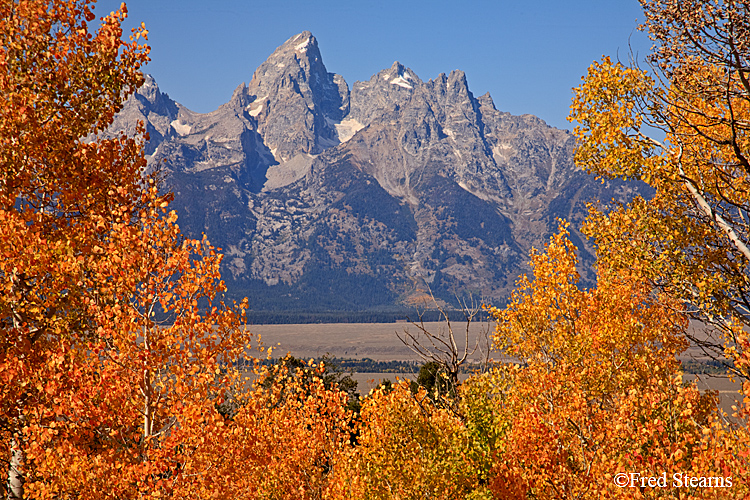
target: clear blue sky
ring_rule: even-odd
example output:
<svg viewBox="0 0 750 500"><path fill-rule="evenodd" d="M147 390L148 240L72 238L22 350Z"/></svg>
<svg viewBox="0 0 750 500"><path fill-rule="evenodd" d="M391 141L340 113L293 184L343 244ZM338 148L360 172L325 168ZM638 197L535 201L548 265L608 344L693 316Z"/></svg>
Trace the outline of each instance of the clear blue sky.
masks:
<svg viewBox="0 0 750 500"><path fill-rule="evenodd" d="M241 82L249 82L255 69L286 39L307 29L316 36L327 70L343 75L350 87L357 80L365 80L397 60L412 69L425 81L455 69L464 70L475 97L489 91L498 109L516 114L533 113L555 127L570 128L566 120L572 92L591 62L606 54L627 61L630 46L643 58L651 44L635 27L644 19L637 0L493 0L444 1L402 0L299 1L294 0L130 0L128 26L146 22L152 48L151 61L146 69L170 97L196 112L210 112L226 101ZM94 11L99 17L119 6L120 1L99 0Z"/></svg>

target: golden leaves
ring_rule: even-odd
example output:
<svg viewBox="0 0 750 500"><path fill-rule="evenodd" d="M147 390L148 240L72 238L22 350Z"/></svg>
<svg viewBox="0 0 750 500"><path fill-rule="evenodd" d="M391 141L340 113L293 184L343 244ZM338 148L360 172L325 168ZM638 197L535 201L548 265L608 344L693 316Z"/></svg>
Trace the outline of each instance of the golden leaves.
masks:
<svg viewBox="0 0 750 500"><path fill-rule="evenodd" d="M492 488L496 494L510 495L505 485L514 484L517 492L546 498L571 495L628 497L629 492L615 488L610 476L617 471L652 473L665 470L700 471L707 475L715 466L704 461L717 457L725 442L713 430L706 432L717 419L710 415L711 396L701 396L693 385L683 385L676 354L686 347L683 335L688 323L675 311L675 301L651 288L640 266L613 268L599 261L597 287L587 291L576 288L574 249L563 228L550 241L544 252L532 255L533 281L523 277L506 310L491 309L498 322L495 343L520 364L503 372L505 383L501 409L509 423L501 452L495 464ZM706 443L707 448L697 448L695 442Z"/></svg>
<svg viewBox="0 0 750 500"><path fill-rule="evenodd" d="M651 73L603 60L592 65L572 104L571 119L579 122L576 132L579 146L575 162L600 176L641 179L654 187L655 195L648 200L638 197L628 204L592 207L583 231L596 239L600 290L610 283L638 279L650 295L636 294L629 302L648 316L635 322L667 333L671 310L683 310L721 332L728 345L721 338L701 343L713 356L738 361L749 356L737 341L749 323L747 310L750 227L747 223L747 212L750 207L748 117L750 113L750 92L740 60L747 56L746 31L734 29L746 21L733 2L694 2L689 6L676 2L658 0L644 3L648 29L657 43L649 60ZM727 436L717 432L718 420L708 415L711 404L679 388L662 374L671 372L658 343L633 357L634 366L650 360L632 380L648 380L661 390L669 389L676 394L675 400L658 402L654 393L641 389L628 394L628 398L640 397L652 404L667 407L682 420L670 439L692 437L702 448L679 446L662 435L667 419L654 419L642 432L673 451L659 458L669 464L692 459L693 466L711 470L711 448L716 457L731 456L721 451L727 442L742 449L750 443L746 431ZM642 301L655 301L665 307L663 314L650 313ZM747 468L736 454L721 467L731 463L746 475ZM650 139L645 124L662 131L665 140ZM657 377L645 379L646 370L660 370ZM668 353L680 348L680 338L675 338ZM728 18L739 24L726 30ZM695 422L709 420L703 431ZM622 301L628 302L627 294L618 293ZM641 411L649 410L638 401Z"/></svg>
<svg viewBox="0 0 750 500"><path fill-rule="evenodd" d="M478 487L478 465L468 456L475 452L468 430L450 410L439 408L427 397L423 389L415 394L410 391L408 384L401 382L386 390L382 388L376 390L365 399L362 409L356 446L350 448L334 469L333 483L329 491L332 498L412 498L428 494L433 498L461 498Z"/></svg>
<svg viewBox="0 0 750 500"><path fill-rule="evenodd" d="M569 120L580 122L573 131L577 139L576 163L590 172L607 177L638 178L651 175L652 171L659 168L659 161L655 154L658 145L642 133L643 118L637 111L637 103L650 99L659 92L651 78L643 71L612 63L609 57L603 57L602 61L593 63L581 86L576 88Z"/></svg>
<svg viewBox="0 0 750 500"><path fill-rule="evenodd" d="M143 189L141 173L145 165L141 141L123 137L104 140L91 135L86 143L81 138L108 126L123 99L143 81L138 67L147 60L147 47L120 41L124 10L105 17L94 37L85 22L93 20L89 2L13 2L14 14L0 16L0 49L4 72L0 77L0 154L1 274L10 278L0 284L0 311L3 315L0 403L9 422L22 422L28 446L23 450L30 465L27 488L30 495L75 493L78 498L128 497L137 490L167 494L171 487L157 477L173 477L188 453L179 443L206 442L206 433L227 427L214 408L215 394L224 391L229 380L223 363L241 354L251 341L240 322L246 302L231 310L221 305L203 317L197 307L198 298L212 298L222 288L218 273L219 257L207 242L182 242L174 213L161 218L170 198L160 197L152 180ZM156 325L157 313L171 315L175 325ZM181 377L183 363L194 363L192 376ZM146 35L143 25L135 38ZM201 468L212 462L201 459Z"/></svg>

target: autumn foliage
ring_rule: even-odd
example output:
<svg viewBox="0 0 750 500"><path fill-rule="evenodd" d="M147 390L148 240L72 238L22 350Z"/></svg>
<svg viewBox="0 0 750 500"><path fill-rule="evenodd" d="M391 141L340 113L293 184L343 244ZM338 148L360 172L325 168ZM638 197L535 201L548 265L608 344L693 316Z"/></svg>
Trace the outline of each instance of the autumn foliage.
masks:
<svg viewBox="0 0 750 500"><path fill-rule="evenodd" d="M750 149L750 86L746 65L750 54L748 23L750 7L746 1L680 2L663 0L643 2L648 31L656 46L647 61L652 71L611 61L608 57L594 63L578 88L571 109L571 120L578 123L575 132L579 139L575 162L599 176L639 179L654 187L656 193L649 201L638 197L626 206L594 207L586 232L597 239L601 258L614 267L628 267L632 261L640 262L649 281L680 300L686 314L712 326L720 335L704 345L715 358L725 356L725 339L737 349L739 331L750 324L748 293L750 227L748 223L750 164L747 156Z"/></svg>
<svg viewBox="0 0 750 500"><path fill-rule="evenodd" d="M649 477L673 470L693 476L724 477L733 475L734 484L740 483L738 463L743 459L733 449L714 412L716 403L710 394L701 395L693 385L683 385L681 367L675 356L688 346L685 339L686 317L675 311L671 298L659 294L644 279L637 267L619 271L599 267L596 288L584 292L578 289L574 248L563 230L548 244L545 254L532 254L533 282L522 277L510 305L504 311L494 310L498 323L495 345L520 362L503 374L510 381L504 399L512 420L496 470L495 489L501 498L600 498L604 497L633 498L633 489L617 487L613 480L616 473L637 473ZM515 491L507 491L506 484L516 484ZM740 498L741 487L730 492Z"/></svg>
<svg viewBox="0 0 750 500"><path fill-rule="evenodd" d="M577 163L597 175L640 179L655 188L655 196L625 205L594 205L584 229L597 245L597 286L584 290L578 282L576 251L564 222L543 249L531 253L531 274L520 278L506 308L487 308L497 322L493 347L507 359L441 395L401 382L373 390L358 406L331 380L325 363L255 362L253 370L239 372L237 362L259 346L244 324L248 301L225 303L219 268L222 256L208 241L185 239L155 174L146 173L142 138L104 135L122 104L142 83L141 67L149 60L144 25L123 42L125 7L96 21L91 0L13 0L0 2L0 434L3 492L7 498L153 498L376 499L653 498L747 498L750 494L750 339L748 335L748 197L750 109L748 3L644 1L648 29L656 43L651 72L603 59L593 64L577 91L570 116L579 123ZM701 345L743 382L744 400L729 416L718 410L716 396L685 381L679 357L693 342L687 324L692 317L715 327L716 335ZM670 487L617 485L618 474L658 477L668 473ZM721 487L673 486L673 476L730 480ZM664 129L661 142L649 137L645 124Z"/></svg>

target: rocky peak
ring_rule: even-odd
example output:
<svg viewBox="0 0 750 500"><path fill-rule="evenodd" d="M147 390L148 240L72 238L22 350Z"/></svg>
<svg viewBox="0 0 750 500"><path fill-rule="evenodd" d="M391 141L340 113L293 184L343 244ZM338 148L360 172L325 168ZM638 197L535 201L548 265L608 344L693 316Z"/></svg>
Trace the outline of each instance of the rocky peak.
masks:
<svg viewBox="0 0 750 500"><path fill-rule="evenodd" d="M246 111L258 122L258 130L278 161L283 163L299 153L317 154L329 147L338 143L338 136L332 123L340 122L349 110L349 89L343 77L327 72L322 60L316 38L309 32L305 31L287 40L256 70L247 89L249 104Z"/></svg>
<svg viewBox="0 0 750 500"><path fill-rule="evenodd" d="M244 82L235 88L229 101L219 107L219 110L224 109L230 109L241 114L245 113L252 101L251 97L248 93L248 88Z"/></svg>
<svg viewBox="0 0 750 500"><path fill-rule="evenodd" d="M144 77L144 82L142 86L138 89L137 94L146 99L150 103L154 104L161 93L157 84L155 80L151 74L145 74Z"/></svg>
<svg viewBox="0 0 750 500"><path fill-rule="evenodd" d="M353 85L351 95L351 108L350 117L366 126L376 120L380 122L384 120L397 120L402 110L413 98L415 93L418 93L423 83L412 70L397 61L389 68L382 70L365 82L358 81Z"/></svg>
<svg viewBox="0 0 750 500"><path fill-rule="evenodd" d="M289 39L272 53L265 62L261 64L255 72L250 83L250 93L260 97L268 95L273 91L277 90L280 84L293 82L299 85L298 91L311 102L315 100L313 89L318 90L327 78L328 74L322 60L316 38L309 32L303 32Z"/></svg>
<svg viewBox="0 0 750 500"><path fill-rule="evenodd" d="M167 116L176 116L178 112L178 108L175 102L166 94L161 91L155 79L150 74L146 74L144 83L136 93L135 96L147 114L154 113Z"/></svg>
<svg viewBox="0 0 750 500"><path fill-rule="evenodd" d="M385 81L390 85L395 85L408 90L412 90L415 83L417 82L421 83L421 81L412 70L404 66L396 60L388 70L384 70L379 73Z"/></svg>
<svg viewBox="0 0 750 500"><path fill-rule="evenodd" d="M481 107L486 107L493 111L497 111L497 107L496 109L494 102L489 92L487 92L481 96L477 99Z"/></svg>
<svg viewBox="0 0 750 500"><path fill-rule="evenodd" d="M458 121L469 120L473 126L478 126L480 121L477 115L479 104L469 89L467 80L464 72L459 70L454 70L448 76L441 74L434 80L430 80L427 85L433 98L445 114L448 121Z"/></svg>
<svg viewBox="0 0 750 500"><path fill-rule="evenodd" d="M144 83L135 94L124 103L122 109L115 117L109 131L112 135L123 132L131 136L135 134L139 123L144 123L150 139L146 145L146 153L150 155L163 140L171 135L170 124L180 113L182 107L161 91L155 80L150 74L146 74Z"/></svg>

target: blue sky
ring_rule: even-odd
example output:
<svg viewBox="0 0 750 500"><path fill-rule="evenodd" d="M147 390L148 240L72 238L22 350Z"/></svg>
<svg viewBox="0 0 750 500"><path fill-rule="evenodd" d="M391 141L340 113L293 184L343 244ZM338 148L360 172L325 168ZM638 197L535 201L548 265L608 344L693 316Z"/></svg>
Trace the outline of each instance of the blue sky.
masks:
<svg viewBox="0 0 750 500"><path fill-rule="evenodd" d="M295 0L242 1L238 0L130 0L128 26L146 22L153 53L145 72L153 74L163 92L194 111L210 112L226 101L241 82L249 82L255 69L286 39L307 29L316 36L327 70L343 75L350 87L357 80L365 80L397 60L412 69L425 81L457 68L464 71L475 97L489 91L498 109L516 114L533 113L557 128L571 128L566 119L573 90L591 62L605 54L627 61L631 45L642 59L651 45L646 36L635 28L644 19L637 0L607 0L469 1L459 2L410 0L299 1ZM120 1L99 0L94 11L99 17L119 6Z"/></svg>

